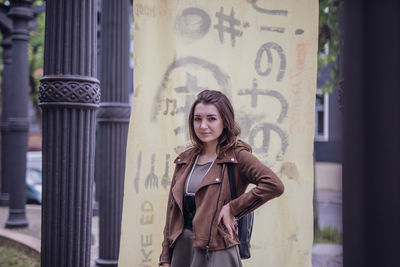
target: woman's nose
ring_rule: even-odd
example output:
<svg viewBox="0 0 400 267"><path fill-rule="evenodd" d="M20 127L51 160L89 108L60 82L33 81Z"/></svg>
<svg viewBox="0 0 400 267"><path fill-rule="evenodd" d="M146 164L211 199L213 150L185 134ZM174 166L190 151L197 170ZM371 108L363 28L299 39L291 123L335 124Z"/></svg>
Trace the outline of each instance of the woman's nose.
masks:
<svg viewBox="0 0 400 267"><path fill-rule="evenodd" d="M206 129L207 128L207 124L205 120L202 120L200 124L200 128L202 129Z"/></svg>

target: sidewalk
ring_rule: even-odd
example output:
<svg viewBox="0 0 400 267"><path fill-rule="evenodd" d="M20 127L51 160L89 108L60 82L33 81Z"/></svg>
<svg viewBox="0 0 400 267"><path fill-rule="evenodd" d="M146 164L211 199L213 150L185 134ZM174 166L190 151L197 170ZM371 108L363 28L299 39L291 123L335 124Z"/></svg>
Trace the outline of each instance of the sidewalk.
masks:
<svg viewBox="0 0 400 267"><path fill-rule="evenodd" d="M342 191L325 190L321 190L316 193L318 205L319 221L320 228L327 226L331 226L343 232L342 221ZM320 244L315 243L313 246L312 265L314 267L343 267L343 250L342 245L330 244Z"/></svg>
<svg viewBox="0 0 400 267"><path fill-rule="evenodd" d="M343 265L343 250L341 245L329 244L314 244L313 246L312 265L314 267L342 267Z"/></svg>
<svg viewBox="0 0 400 267"><path fill-rule="evenodd" d="M318 206L318 220L320 229L329 226L331 226L337 229L341 232L343 232L342 218L342 166L340 163L324 162L315 162L315 179L316 195ZM343 267L343 250L342 245L328 244L314 244L313 246L312 267Z"/></svg>

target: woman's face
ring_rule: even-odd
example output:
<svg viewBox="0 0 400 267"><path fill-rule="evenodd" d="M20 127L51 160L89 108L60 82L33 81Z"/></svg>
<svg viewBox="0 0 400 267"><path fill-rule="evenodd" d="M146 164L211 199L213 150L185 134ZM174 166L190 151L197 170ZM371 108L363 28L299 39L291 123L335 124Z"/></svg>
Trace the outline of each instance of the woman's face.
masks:
<svg viewBox="0 0 400 267"><path fill-rule="evenodd" d="M196 135L202 142L208 145L218 145L218 140L223 130L223 124L222 119L218 110L214 104L208 104L198 103L194 110L193 127Z"/></svg>

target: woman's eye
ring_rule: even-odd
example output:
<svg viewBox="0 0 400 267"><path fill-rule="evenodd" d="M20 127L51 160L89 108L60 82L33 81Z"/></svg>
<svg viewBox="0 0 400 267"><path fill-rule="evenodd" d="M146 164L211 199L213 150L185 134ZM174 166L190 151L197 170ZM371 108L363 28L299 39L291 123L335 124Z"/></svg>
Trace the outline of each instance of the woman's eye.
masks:
<svg viewBox="0 0 400 267"><path fill-rule="evenodd" d="M193 119L196 121L200 121L201 119L197 117Z"/></svg>
<svg viewBox="0 0 400 267"><path fill-rule="evenodd" d="M209 120L212 121L216 120L216 118L214 117L210 117Z"/></svg>

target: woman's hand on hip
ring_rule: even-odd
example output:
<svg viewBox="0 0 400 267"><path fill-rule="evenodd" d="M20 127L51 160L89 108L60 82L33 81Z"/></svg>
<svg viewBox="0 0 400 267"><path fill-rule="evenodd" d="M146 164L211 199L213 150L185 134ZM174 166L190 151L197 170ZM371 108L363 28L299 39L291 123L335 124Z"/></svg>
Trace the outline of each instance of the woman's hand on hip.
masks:
<svg viewBox="0 0 400 267"><path fill-rule="evenodd" d="M231 238L233 238L233 234L235 231L236 235L238 230L237 227L237 223L235 218L232 213L230 208L229 203L225 205L224 205L221 210L219 214L218 220L218 224L222 221L228 232Z"/></svg>

